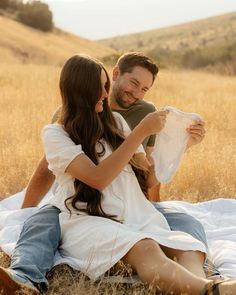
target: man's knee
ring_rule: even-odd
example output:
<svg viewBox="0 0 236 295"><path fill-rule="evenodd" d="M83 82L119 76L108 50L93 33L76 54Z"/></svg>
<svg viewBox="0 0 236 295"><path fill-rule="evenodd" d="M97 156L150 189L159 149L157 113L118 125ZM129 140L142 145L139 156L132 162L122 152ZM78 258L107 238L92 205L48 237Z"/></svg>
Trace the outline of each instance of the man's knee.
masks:
<svg viewBox="0 0 236 295"><path fill-rule="evenodd" d="M197 220L197 219L190 215L183 213L169 213L164 215L172 231L181 231L189 234L196 239L204 243L205 246L208 247L207 244L206 234L203 226L200 221Z"/></svg>
<svg viewBox="0 0 236 295"><path fill-rule="evenodd" d="M178 212L174 213L170 213L164 214L165 218L166 218L171 230L182 230L186 232L190 231L196 231L205 234L205 231L203 226L200 221L197 220L197 219L190 215L183 213Z"/></svg>
<svg viewBox="0 0 236 295"><path fill-rule="evenodd" d="M59 209L53 206L45 206L26 220L24 223L23 227L22 232L37 231L37 232L47 230L48 233L52 232L50 231L56 232L59 236L60 234L59 215L60 211Z"/></svg>

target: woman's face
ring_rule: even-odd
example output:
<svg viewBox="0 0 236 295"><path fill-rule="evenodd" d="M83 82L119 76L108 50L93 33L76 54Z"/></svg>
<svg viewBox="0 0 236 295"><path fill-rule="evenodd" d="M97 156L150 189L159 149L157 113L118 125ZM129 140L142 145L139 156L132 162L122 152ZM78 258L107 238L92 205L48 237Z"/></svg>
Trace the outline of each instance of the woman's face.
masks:
<svg viewBox="0 0 236 295"><path fill-rule="evenodd" d="M95 106L95 111L98 113L103 111L103 100L108 97L108 94L105 88L105 86L107 82L107 78L106 74L104 70L102 70L101 73L101 82L102 90L102 94L97 103Z"/></svg>

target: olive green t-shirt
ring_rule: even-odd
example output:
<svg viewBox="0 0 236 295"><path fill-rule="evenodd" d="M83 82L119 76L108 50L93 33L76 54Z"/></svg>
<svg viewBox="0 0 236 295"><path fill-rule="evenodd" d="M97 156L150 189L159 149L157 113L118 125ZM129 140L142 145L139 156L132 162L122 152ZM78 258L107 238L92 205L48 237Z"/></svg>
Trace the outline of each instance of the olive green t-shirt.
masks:
<svg viewBox="0 0 236 295"><path fill-rule="evenodd" d="M156 111L156 109L154 105L150 102L143 100L141 100L136 103L129 108L125 110L119 110L113 109L113 111L115 111L121 114L128 124L131 129L134 129L145 116L152 112ZM145 150L147 146L152 147L154 146L155 142L155 135L151 135L144 140L142 144Z"/></svg>
<svg viewBox="0 0 236 295"><path fill-rule="evenodd" d="M120 113L126 121L131 129L131 130L135 128L144 117L150 113L156 111L156 109L154 105L150 102L143 100L141 100L136 103L129 108L125 110L119 110L113 109L113 111ZM151 135L144 140L142 144L145 150L147 146L152 147L154 146L155 140L155 135ZM53 123L57 121L61 107L59 107L54 114L51 121Z"/></svg>

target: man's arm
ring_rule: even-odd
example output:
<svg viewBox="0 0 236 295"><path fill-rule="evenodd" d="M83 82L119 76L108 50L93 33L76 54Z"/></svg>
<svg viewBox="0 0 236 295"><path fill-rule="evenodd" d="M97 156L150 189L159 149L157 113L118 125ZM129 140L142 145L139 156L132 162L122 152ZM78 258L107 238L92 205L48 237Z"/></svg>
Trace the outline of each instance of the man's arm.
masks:
<svg viewBox="0 0 236 295"><path fill-rule="evenodd" d="M46 160L45 156L44 156L39 163L31 178L27 187L24 200L21 206L21 208L33 207L37 206L42 199L49 190L51 187L55 179L55 177L52 173L48 168L48 164Z"/></svg>
<svg viewBox="0 0 236 295"><path fill-rule="evenodd" d="M152 183L153 183L153 186L148 189L148 198L150 201L159 202L160 202L160 189L161 185L157 179L156 179L154 166L154 162L151 156L151 154L153 151L154 147L152 146L147 146L146 149L146 156L148 160L151 165L150 170L149 168L150 173L149 178L150 178Z"/></svg>
<svg viewBox="0 0 236 295"><path fill-rule="evenodd" d="M189 139L187 143L186 150L187 150L191 147L197 144L201 143L201 142L204 138L206 130L205 129L205 123L206 122L198 120L200 121L197 121L187 128L187 131L189 135Z"/></svg>
<svg viewBox="0 0 236 295"><path fill-rule="evenodd" d="M48 164L46 160L45 156L44 156L39 163L32 176L28 184L26 191L24 200L22 204L21 208L33 207L37 206L49 190L51 187L55 179L55 177L52 173L48 168ZM60 115L61 109L61 105L54 113L52 117L51 123L55 123L58 119Z"/></svg>

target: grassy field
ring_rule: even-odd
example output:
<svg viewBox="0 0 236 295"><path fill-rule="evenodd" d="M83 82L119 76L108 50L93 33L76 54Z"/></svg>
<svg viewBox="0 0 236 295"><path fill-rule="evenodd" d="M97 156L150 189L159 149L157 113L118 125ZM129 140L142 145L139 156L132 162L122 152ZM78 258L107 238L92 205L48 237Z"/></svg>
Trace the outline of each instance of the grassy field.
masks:
<svg viewBox="0 0 236 295"><path fill-rule="evenodd" d="M185 111L200 113L206 122L206 136L204 142L194 147L186 153L185 158L178 173L171 183L162 187L161 194L163 200L177 199L191 202L202 201L222 197L236 198L235 168L236 164L236 111L235 106L236 78L208 74L199 72L175 71L162 71L152 89L147 96L158 108L167 105L175 106ZM26 186L30 176L41 157L43 153L40 135L43 125L49 122L54 111L60 103L58 87L59 68L50 66L22 65L16 65L2 64L0 70L0 140L1 144L0 161L1 172L0 177L0 200L21 190ZM51 288L48 294L150 294L144 287L128 287L123 285L103 284L93 285L82 276L66 267L55 271L51 277ZM7 265L8 261L0 254L0 264Z"/></svg>
<svg viewBox="0 0 236 295"><path fill-rule="evenodd" d="M215 198L220 196L235 197L236 193L235 171L236 161L236 124L235 119L236 113L235 106L236 78L213 75L197 72L189 72L161 71L153 87L147 96L158 108L167 105L176 106L184 111L197 112L205 119L207 132L204 142L194 147L187 153L180 169L173 182L162 187L162 199L182 199L194 202ZM19 191L25 187L30 176L43 153L40 136L42 126L49 122L54 111L60 103L58 88L59 68L45 66L3 65L0 70L0 133L1 145L0 162L2 172L0 176L0 199Z"/></svg>

